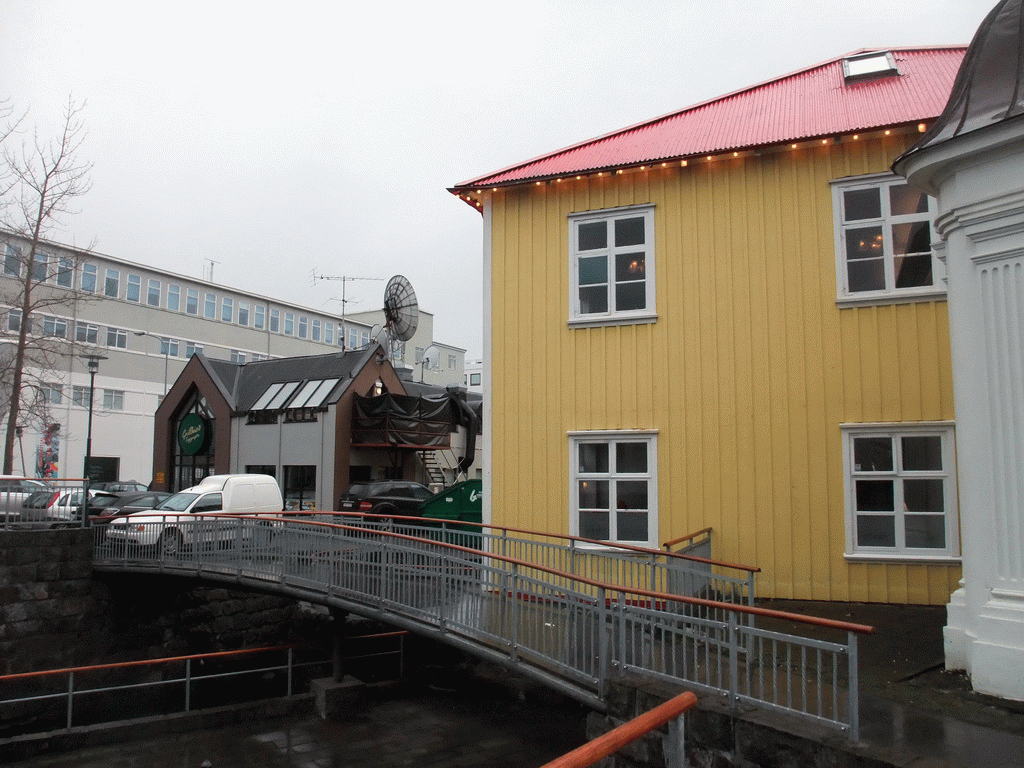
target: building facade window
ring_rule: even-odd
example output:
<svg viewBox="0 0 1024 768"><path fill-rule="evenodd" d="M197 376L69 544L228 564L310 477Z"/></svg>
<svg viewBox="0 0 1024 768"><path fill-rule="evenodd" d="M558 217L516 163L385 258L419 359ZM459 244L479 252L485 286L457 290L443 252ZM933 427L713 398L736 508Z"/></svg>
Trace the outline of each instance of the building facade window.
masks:
<svg viewBox="0 0 1024 768"><path fill-rule="evenodd" d="M56 275L56 282L59 287L70 288L73 286L74 267L74 261L68 256L58 258L58 263Z"/></svg>
<svg viewBox="0 0 1024 768"><path fill-rule="evenodd" d="M167 290L166 307L169 311L180 312L180 286L172 284L168 284Z"/></svg>
<svg viewBox="0 0 1024 768"><path fill-rule="evenodd" d="M124 410L124 390L103 389L103 408L111 410Z"/></svg>
<svg viewBox="0 0 1024 768"><path fill-rule="evenodd" d="M571 521L571 533L584 538L657 547L657 466L656 433L649 431L602 431L569 433Z"/></svg>
<svg viewBox="0 0 1024 768"><path fill-rule="evenodd" d="M97 289L98 270L95 264L83 264L81 275L81 290L90 293L95 293Z"/></svg>
<svg viewBox="0 0 1024 768"><path fill-rule="evenodd" d="M307 338L308 321L307 317L303 315L299 315L298 320L298 338L304 339Z"/></svg>
<svg viewBox="0 0 1024 768"><path fill-rule="evenodd" d="M221 320L228 323L232 322L234 318L234 304L233 299L224 297L222 300L221 315Z"/></svg>
<svg viewBox="0 0 1024 768"><path fill-rule="evenodd" d="M455 355L448 355L448 369L455 369L457 366L457 359Z"/></svg>
<svg viewBox="0 0 1024 768"><path fill-rule="evenodd" d="M269 328L270 332L279 333L280 329L280 311L276 309L270 309Z"/></svg>
<svg viewBox="0 0 1024 768"><path fill-rule="evenodd" d="M160 338L160 353L169 357L177 357L179 353L179 339L164 338Z"/></svg>
<svg viewBox="0 0 1024 768"><path fill-rule="evenodd" d="M197 352L202 352L204 348L202 344L195 343L187 340L185 348L185 354L186 358L190 358L194 354Z"/></svg>
<svg viewBox="0 0 1024 768"><path fill-rule="evenodd" d="M216 311L217 303L215 294L210 293L206 293L204 297L204 317L212 320L216 319Z"/></svg>
<svg viewBox="0 0 1024 768"><path fill-rule="evenodd" d="M847 557L874 559L921 559L954 558L959 556L959 542L953 425L944 423L920 423L844 425L842 429L845 480Z"/></svg>
<svg viewBox="0 0 1024 768"><path fill-rule="evenodd" d="M238 306L238 314L237 321L238 325L249 327L249 319L250 307L249 302L239 301Z"/></svg>
<svg viewBox="0 0 1024 768"><path fill-rule="evenodd" d="M85 408L89 408L90 392L90 388L87 386L74 385L72 389L72 403L77 406Z"/></svg>
<svg viewBox="0 0 1024 768"><path fill-rule="evenodd" d="M186 298L186 313L192 315L198 315L199 292L198 289L190 289L187 289Z"/></svg>
<svg viewBox="0 0 1024 768"><path fill-rule="evenodd" d="M311 340L315 342L321 341L321 328L322 324L320 319L313 318L311 322Z"/></svg>
<svg viewBox="0 0 1024 768"><path fill-rule="evenodd" d="M59 405L63 403L63 386L56 383L45 383L38 388L39 396L43 403L54 405Z"/></svg>
<svg viewBox="0 0 1024 768"><path fill-rule="evenodd" d="M469 376L469 382L470 386L480 386L482 382L481 373L471 373Z"/></svg>
<svg viewBox="0 0 1024 768"><path fill-rule="evenodd" d="M107 331L107 346L110 347L125 349L127 348L127 331L122 329L108 328Z"/></svg>
<svg viewBox="0 0 1024 768"><path fill-rule="evenodd" d="M651 321L655 316L654 241L654 210L653 205L574 214L570 216L570 272L571 278L570 321L579 324L592 324Z"/></svg>
<svg viewBox="0 0 1024 768"><path fill-rule="evenodd" d="M48 337L67 338L68 332L68 326L67 321L63 318L48 316L44 316L43 321L43 334Z"/></svg>
<svg viewBox="0 0 1024 768"><path fill-rule="evenodd" d="M285 509L291 511L315 509L316 475L316 465L284 465L283 470L284 475L283 492Z"/></svg>
<svg viewBox="0 0 1024 768"><path fill-rule="evenodd" d="M7 314L7 331L14 333L20 332L22 324L22 318L23 314L21 309L17 308L11 308Z"/></svg>
<svg viewBox="0 0 1024 768"><path fill-rule="evenodd" d="M928 297L944 293L942 267L932 252L934 208L929 196L910 187L903 178L887 174L839 180L833 183L838 299L843 300L873 300L920 295Z"/></svg>
<svg viewBox="0 0 1024 768"><path fill-rule="evenodd" d="M15 277L20 277L21 273L21 252L19 248L7 242L5 250L4 267L4 275Z"/></svg>
<svg viewBox="0 0 1024 768"><path fill-rule="evenodd" d="M125 296L126 300L138 303L141 301L141 276L134 274L128 273L126 280L126 292Z"/></svg>
<svg viewBox="0 0 1024 768"><path fill-rule="evenodd" d="M236 350L231 350L230 356L230 360L232 363L243 364L246 362L246 353Z"/></svg>
<svg viewBox="0 0 1024 768"><path fill-rule="evenodd" d="M118 270L107 268L105 272L104 295L113 298L118 298L119 294L119 282L120 278Z"/></svg>
<svg viewBox="0 0 1024 768"><path fill-rule="evenodd" d="M98 344L98 326L80 321L76 323L75 335L76 341L80 343Z"/></svg>
<svg viewBox="0 0 1024 768"><path fill-rule="evenodd" d="M286 312L284 316L284 334L290 336L294 334L294 317L293 313Z"/></svg>
<svg viewBox="0 0 1024 768"><path fill-rule="evenodd" d="M349 328L349 349L357 349L359 345L359 332L357 328Z"/></svg>
<svg viewBox="0 0 1024 768"><path fill-rule="evenodd" d="M265 314L266 310L264 306L260 305L255 305L253 313L253 327L259 330L263 330L265 326Z"/></svg>
<svg viewBox="0 0 1024 768"><path fill-rule="evenodd" d="M161 303L161 284L159 280L153 279L149 279L147 289L147 306L160 307Z"/></svg>
<svg viewBox="0 0 1024 768"><path fill-rule="evenodd" d="M48 278L48 270L50 259L49 254L37 250L34 255L31 272L31 278L37 282L45 282Z"/></svg>
<svg viewBox="0 0 1024 768"><path fill-rule="evenodd" d="M334 343L334 324L331 322L325 322L324 327L324 341L326 344L333 345Z"/></svg>

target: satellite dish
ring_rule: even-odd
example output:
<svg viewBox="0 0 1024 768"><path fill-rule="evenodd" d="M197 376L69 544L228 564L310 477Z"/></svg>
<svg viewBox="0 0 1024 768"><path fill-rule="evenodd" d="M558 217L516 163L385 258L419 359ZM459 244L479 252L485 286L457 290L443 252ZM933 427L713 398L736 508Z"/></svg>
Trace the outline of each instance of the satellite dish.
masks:
<svg viewBox="0 0 1024 768"><path fill-rule="evenodd" d="M400 341L407 341L414 335L418 324L418 306L415 293L408 279L401 275L395 275L387 283L384 294L385 328L392 339Z"/></svg>
<svg viewBox="0 0 1024 768"><path fill-rule="evenodd" d="M425 351L422 358L424 367L428 368L432 370L436 367L440 357L439 350L432 343Z"/></svg>
<svg viewBox="0 0 1024 768"><path fill-rule="evenodd" d="M388 340L383 326L379 324L375 324L371 327L370 334L371 343L375 343L385 347Z"/></svg>

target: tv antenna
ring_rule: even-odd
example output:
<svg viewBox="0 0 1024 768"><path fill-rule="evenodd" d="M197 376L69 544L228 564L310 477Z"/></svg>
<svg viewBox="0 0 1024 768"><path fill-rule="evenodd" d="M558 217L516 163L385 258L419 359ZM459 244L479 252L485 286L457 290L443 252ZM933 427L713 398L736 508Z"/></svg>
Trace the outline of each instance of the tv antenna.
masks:
<svg viewBox="0 0 1024 768"><path fill-rule="evenodd" d="M207 257L205 261L209 262L209 271L208 282L213 283L213 277L214 265L221 263L220 261L217 261Z"/></svg>
<svg viewBox="0 0 1024 768"><path fill-rule="evenodd" d="M342 283L342 298L340 299L342 306L341 318L342 322L342 326L341 330L342 336L342 352L346 351L345 332L344 324L347 306L349 302L346 297L346 290L347 282L361 280L368 280L379 281L384 279L382 278L370 277L340 276L317 274L315 268L311 271L314 286L317 280L340 280Z"/></svg>

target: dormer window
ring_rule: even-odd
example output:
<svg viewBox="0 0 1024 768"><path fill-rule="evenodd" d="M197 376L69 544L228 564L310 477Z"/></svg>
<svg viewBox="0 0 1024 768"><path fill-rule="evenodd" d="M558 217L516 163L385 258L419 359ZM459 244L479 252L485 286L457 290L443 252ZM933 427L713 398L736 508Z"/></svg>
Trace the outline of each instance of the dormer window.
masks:
<svg viewBox="0 0 1024 768"><path fill-rule="evenodd" d="M843 59L843 65L844 79L846 84L900 75L891 52L885 51L862 54Z"/></svg>

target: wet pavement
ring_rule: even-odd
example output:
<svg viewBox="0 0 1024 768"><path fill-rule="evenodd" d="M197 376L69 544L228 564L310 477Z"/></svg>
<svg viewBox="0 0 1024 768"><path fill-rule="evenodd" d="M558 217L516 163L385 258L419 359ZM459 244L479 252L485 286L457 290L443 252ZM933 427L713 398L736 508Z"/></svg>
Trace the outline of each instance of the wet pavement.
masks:
<svg viewBox="0 0 1024 768"><path fill-rule="evenodd" d="M84 749L8 763L7 768L392 768L404 766L423 768L474 768L516 768L540 766L584 742L582 709L538 705L425 689L403 689L390 699L379 701L362 714L343 722L325 722L314 714L289 717L282 721L265 721Z"/></svg>
<svg viewBox="0 0 1024 768"><path fill-rule="evenodd" d="M447 690L431 685L401 686L346 722L324 722L314 715L291 715L190 733L138 739L118 745L91 748L8 763L9 768L235 768L319 768L343 766L379 768L414 765L424 768L448 768L480 766L528 768L539 766L582 743L585 711L570 701L529 697L526 702L488 687ZM872 625L877 632L860 638L861 740L859 755L850 765L889 765L910 768L1024 768L1024 704L973 693L964 674L943 670L942 633L945 607L894 606L765 600L764 606Z"/></svg>

